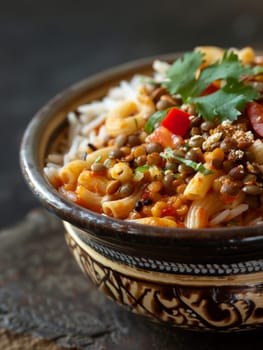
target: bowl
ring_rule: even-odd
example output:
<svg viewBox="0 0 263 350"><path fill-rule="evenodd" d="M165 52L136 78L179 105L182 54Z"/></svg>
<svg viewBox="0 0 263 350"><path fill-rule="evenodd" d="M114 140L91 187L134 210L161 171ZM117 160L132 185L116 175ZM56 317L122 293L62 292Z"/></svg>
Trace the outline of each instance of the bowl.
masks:
<svg viewBox="0 0 263 350"><path fill-rule="evenodd" d="M263 226L203 229L176 229L148 226L112 218L90 211L70 202L59 194L48 182L43 175L43 169L45 158L54 142L67 126L66 119L67 113L79 105L103 97L109 88L116 85L122 80L127 80L137 73L151 73L151 65L155 57L151 57L123 65L95 75L69 87L45 105L34 117L25 131L21 146L20 159L23 175L30 188L43 205L59 217L64 223L66 230L66 241L80 268L104 294L129 310L157 322L186 329L202 331L219 331L226 332L254 329L263 326ZM171 60L177 58L178 54L157 57L164 60Z"/></svg>

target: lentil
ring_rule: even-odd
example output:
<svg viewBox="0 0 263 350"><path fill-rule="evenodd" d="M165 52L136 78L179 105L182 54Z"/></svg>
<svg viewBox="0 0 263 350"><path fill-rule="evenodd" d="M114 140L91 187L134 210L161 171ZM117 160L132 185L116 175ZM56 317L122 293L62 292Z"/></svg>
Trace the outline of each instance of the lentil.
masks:
<svg viewBox="0 0 263 350"><path fill-rule="evenodd" d="M222 184L220 191L222 194L226 194L230 196L234 196L238 194L240 190L240 188L237 183L233 182L226 182Z"/></svg>
<svg viewBox="0 0 263 350"><path fill-rule="evenodd" d="M194 172L194 170L190 167L184 164L179 164L178 169L179 172L183 174L190 174Z"/></svg>
<svg viewBox="0 0 263 350"><path fill-rule="evenodd" d="M107 185L106 190L106 194L111 195L118 191L119 187L121 186L121 182L118 180L114 180L110 181Z"/></svg>
<svg viewBox="0 0 263 350"><path fill-rule="evenodd" d="M185 159L191 160L197 162L199 160L199 156L195 149L193 148L189 150L185 155Z"/></svg>
<svg viewBox="0 0 263 350"><path fill-rule="evenodd" d="M146 151L148 154L157 152L158 153L162 152L163 150L163 148L161 144L156 142L154 142L146 144L145 149L146 147Z"/></svg>
<svg viewBox="0 0 263 350"><path fill-rule="evenodd" d="M191 122L191 126L192 128L194 127L198 127L200 125L202 121L202 117L199 115L192 115L190 118Z"/></svg>
<svg viewBox="0 0 263 350"><path fill-rule="evenodd" d="M163 95L168 92L167 91L165 87L158 87L156 88L152 91L150 95L151 99L155 102L158 102L162 95Z"/></svg>
<svg viewBox="0 0 263 350"><path fill-rule="evenodd" d="M201 130L203 131L207 131L213 128L214 126L215 128L215 126L214 122L210 121L207 120L207 121L202 122L200 126Z"/></svg>
<svg viewBox="0 0 263 350"><path fill-rule="evenodd" d="M249 206L252 209L258 209L260 207L260 203L259 196L246 194L245 201Z"/></svg>
<svg viewBox="0 0 263 350"><path fill-rule="evenodd" d="M121 152L123 152L123 155L129 155L131 151L131 148L127 146L124 146L120 148Z"/></svg>
<svg viewBox="0 0 263 350"><path fill-rule="evenodd" d="M229 171L228 175L235 180L242 180L246 174L244 169L243 165L239 165L233 168Z"/></svg>
<svg viewBox="0 0 263 350"><path fill-rule="evenodd" d="M100 174L105 172L106 170L106 168L104 164L100 163L93 163L91 166L91 170L95 173L100 173Z"/></svg>
<svg viewBox="0 0 263 350"><path fill-rule="evenodd" d="M232 169L234 165L233 161L229 160L225 160L224 162L223 160L223 167L226 172L228 172Z"/></svg>
<svg viewBox="0 0 263 350"><path fill-rule="evenodd" d="M242 190L244 193L255 196L260 194L262 193L262 189L260 188L256 185L247 185L243 187Z"/></svg>
<svg viewBox="0 0 263 350"><path fill-rule="evenodd" d="M172 101L166 98L162 98L165 96L162 96L160 100L157 102L156 106L157 110L163 110L167 109L167 108L172 106L175 105L175 101Z"/></svg>
<svg viewBox="0 0 263 350"><path fill-rule="evenodd" d="M164 162L163 158L161 157L159 153L151 153L147 155L147 159L146 163L150 166L154 165L162 167L162 166Z"/></svg>
<svg viewBox="0 0 263 350"><path fill-rule="evenodd" d="M190 135L192 136L196 135L200 135L200 129L197 127L192 127L190 130Z"/></svg>
<svg viewBox="0 0 263 350"><path fill-rule="evenodd" d="M171 170L175 172L178 168L178 163L167 160L165 164L165 168L168 170Z"/></svg>
<svg viewBox="0 0 263 350"><path fill-rule="evenodd" d="M128 139L127 135L121 135L123 134L119 135L116 138L115 143L118 148L120 148L126 145Z"/></svg>
<svg viewBox="0 0 263 350"><path fill-rule="evenodd" d="M235 139L228 137L227 137L220 143L220 147L225 153L237 148L237 143Z"/></svg>
<svg viewBox="0 0 263 350"><path fill-rule="evenodd" d="M191 147L201 147L204 141L204 138L200 135L196 135L192 136L189 140L188 145Z"/></svg>
<svg viewBox="0 0 263 350"><path fill-rule="evenodd" d="M120 197L125 197L130 195L133 191L133 185L130 183L126 183L122 185L118 188L118 193L122 196Z"/></svg>
<svg viewBox="0 0 263 350"><path fill-rule="evenodd" d="M214 158L213 160L212 158L212 167L218 170L221 169L222 169L223 165L223 161L222 160L218 158Z"/></svg>
<svg viewBox="0 0 263 350"><path fill-rule="evenodd" d="M128 136L127 145L131 147L139 145L141 143L139 135L130 135Z"/></svg>
<svg viewBox="0 0 263 350"><path fill-rule="evenodd" d="M108 157L111 159L120 159L124 156L124 152L120 149L114 149L110 151Z"/></svg>
<svg viewBox="0 0 263 350"><path fill-rule="evenodd" d="M142 155L137 157L134 159L134 165L137 167L141 166L145 164L146 164L147 159L146 155Z"/></svg>

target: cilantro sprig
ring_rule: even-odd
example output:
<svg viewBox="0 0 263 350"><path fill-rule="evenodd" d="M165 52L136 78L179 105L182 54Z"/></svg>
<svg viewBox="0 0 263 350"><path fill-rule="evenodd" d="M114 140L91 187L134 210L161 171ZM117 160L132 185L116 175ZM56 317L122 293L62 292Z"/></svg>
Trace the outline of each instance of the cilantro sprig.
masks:
<svg viewBox="0 0 263 350"><path fill-rule="evenodd" d="M148 119L148 120L145 126L145 131L149 134L153 132L155 128L155 126L161 122L165 117L167 114L168 110L161 110L156 112Z"/></svg>
<svg viewBox="0 0 263 350"><path fill-rule="evenodd" d="M203 163L199 162L198 163L193 161L176 155L174 151L170 148L167 148L163 151L165 152L160 153L161 157L162 157L169 160L171 159L175 159L185 165L190 167L196 171L197 172L199 172L205 175L208 175L213 173L212 171L204 167Z"/></svg>
<svg viewBox="0 0 263 350"><path fill-rule="evenodd" d="M221 122L227 119L233 121L237 119L241 112L249 101L253 100L258 98L258 94L256 90L249 85L245 85L235 79L228 79L226 85L222 88L215 92L209 95L199 97L189 98L190 103L194 104L198 113L202 115L205 119L209 120L213 120L216 115L218 119Z"/></svg>
<svg viewBox="0 0 263 350"><path fill-rule="evenodd" d="M197 112L201 114L204 119L211 120L217 118L222 121L229 119L233 122L243 110L248 102L259 98L259 94L253 87L246 85L242 80L243 77L258 74L262 72L262 67L257 67L244 66L235 53L231 51L224 53L222 60L206 67L199 71L201 65L204 61L204 53L198 52L187 53L181 58L177 59L168 70L166 74L166 78L163 84L171 94L180 94L184 103L190 103L195 105ZM224 85L217 91L205 96L200 96L215 80L220 80L224 81Z"/></svg>
<svg viewBox="0 0 263 350"><path fill-rule="evenodd" d="M190 53L186 53L183 57L176 60L173 64L168 70L166 74L167 79L162 84L167 87L168 91L172 94L180 94L184 100L185 99L190 96L192 96L192 90L196 82L196 74L197 70L203 62L203 53L199 52L194 52Z"/></svg>

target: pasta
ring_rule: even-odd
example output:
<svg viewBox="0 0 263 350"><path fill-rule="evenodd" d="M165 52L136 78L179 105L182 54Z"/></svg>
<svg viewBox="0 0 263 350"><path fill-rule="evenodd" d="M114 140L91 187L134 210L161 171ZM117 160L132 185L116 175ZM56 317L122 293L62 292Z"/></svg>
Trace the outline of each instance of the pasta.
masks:
<svg viewBox="0 0 263 350"><path fill-rule="evenodd" d="M215 193L211 193L207 195L207 196L196 199L192 202L186 217L185 222L186 227L191 228L202 228L207 226L210 218L214 214L219 211L223 209L223 204L219 201Z"/></svg>
<svg viewBox="0 0 263 350"><path fill-rule="evenodd" d="M136 203L140 197L142 190L139 188L130 195L124 198L115 200L107 200L103 201L102 206L103 211L107 214L119 219L126 218L133 209L135 207Z"/></svg>
<svg viewBox="0 0 263 350"><path fill-rule="evenodd" d="M173 63L157 60L153 62L153 76L134 76L129 82L123 81L117 86L111 89L104 98L86 105L79 106L68 114L69 131L68 135L54 152L48 155L44 171L50 184L69 200L87 209L122 220L129 220L139 224L176 228L202 229L209 227L258 225L263 223L263 57L257 55L251 47L240 49L232 48L228 50L212 46L199 46Z"/></svg>
<svg viewBox="0 0 263 350"><path fill-rule="evenodd" d="M215 173L211 174L205 175L199 172L197 172L191 180L190 180L185 189L184 194L187 199L194 200L204 198L212 186L213 182L217 176Z"/></svg>

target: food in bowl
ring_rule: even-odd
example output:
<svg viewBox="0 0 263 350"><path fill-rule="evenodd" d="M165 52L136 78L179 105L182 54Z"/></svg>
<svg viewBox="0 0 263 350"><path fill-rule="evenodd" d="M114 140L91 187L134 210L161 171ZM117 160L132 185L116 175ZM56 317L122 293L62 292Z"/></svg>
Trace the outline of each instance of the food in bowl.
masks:
<svg viewBox="0 0 263 350"><path fill-rule="evenodd" d="M65 197L88 209L120 219L132 220L139 223L172 227L200 228L230 225L239 226L263 224L263 138L263 58L256 56L251 48L225 51L214 47L199 47L192 52L187 53L172 64L159 61L153 63L154 72L152 76L135 76L130 82L122 81L119 86L112 88L102 100L79 106L67 116L70 126L67 147L63 154L52 154L48 156L45 172L49 180Z"/></svg>
<svg viewBox="0 0 263 350"><path fill-rule="evenodd" d="M67 199L70 191L65 195L61 188L62 184L56 174L63 168L63 160L72 150L68 143L72 136L60 137L68 129L67 116L70 111L76 111L68 117L78 120L75 125L79 125L78 118L82 117L78 107L91 101L99 100L114 86L120 85L130 92L130 83L120 81L129 81L134 74L151 75L152 58L148 58L126 64L88 78L73 85L50 101L37 113L28 126L24 134L20 155L22 170L26 180L31 189L44 205L64 221L66 241L81 270L92 279L100 291L129 310L149 318L154 321L192 330L233 331L255 329L263 326L263 244L262 225L245 226L241 227L228 224L224 226L192 229L178 226L166 227L159 225L150 226L137 224L137 220L125 219L117 220L112 216L84 208L74 202L75 195L72 190L73 200ZM243 63L256 62L258 78L260 78L261 58L255 56L253 50L245 49L237 52ZM206 59L214 60L215 54L222 58L222 49L201 48L207 52ZM178 53L162 57L163 61L172 62ZM251 84L260 92L261 79L247 83ZM44 163L54 176L48 177L43 173ZM50 168L46 160L48 154L54 154L52 161ZM115 93L114 97L120 96L118 87L110 90ZM77 138L83 139L80 132ZM70 161L74 161L74 152ZM78 134L75 130L73 135Z"/></svg>

